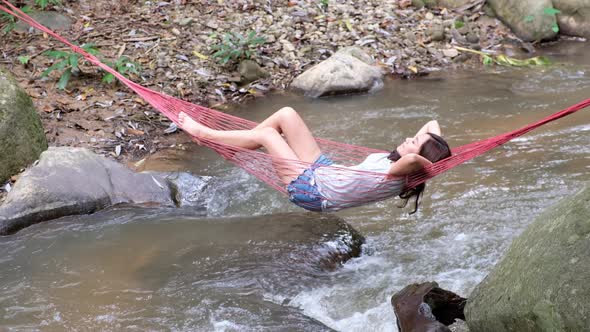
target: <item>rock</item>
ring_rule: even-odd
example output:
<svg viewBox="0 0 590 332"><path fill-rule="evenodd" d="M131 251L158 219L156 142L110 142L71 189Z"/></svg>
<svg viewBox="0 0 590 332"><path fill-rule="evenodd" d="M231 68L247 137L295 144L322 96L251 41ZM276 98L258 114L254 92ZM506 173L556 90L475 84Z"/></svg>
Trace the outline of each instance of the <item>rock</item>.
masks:
<svg viewBox="0 0 590 332"><path fill-rule="evenodd" d="M466 307L467 322L471 331L493 332L514 331L522 332L533 331L587 331L590 324L590 286L588 282L590 275L590 187L586 187L574 196L563 200L543 213L518 237L514 241L506 254L490 273L473 291Z"/></svg>
<svg viewBox="0 0 590 332"><path fill-rule="evenodd" d="M555 15L550 15L545 13L545 8L553 8L552 0L489 0L488 2L496 13L496 16L509 26L519 37L526 41L548 40L556 38L557 33L552 29L557 22Z"/></svg>
<svg viewBox="0 0 590 332"><path fill-rule="evenodd" d="M376 90L382 87L383 83L382 79L383 75L380 68L374 65L372 58L360 49L356 47L347 47L337 51L334 55L309 69L294 79L291 85L295 89L304 91L306 95L313 97L317 97L340 94L359 93Z"/></svg>
<svg viewBox="0 0 590 332"><path fill-rule="evenodd" d="M469 32L466 37L466 41L469 43L474 44L478 44L480 40L476 33L472 33L474 32Z"/></svg>
<svg viewBox="0 0 590 332"><path fill-rule="evenodd" d="M428 29L428 33L433 41L443 41L445 38L445 29L443 24L439 22L437 23L433 23L429 30Z"/></svg>
<svg viewBox="0 0 590 332"><path fill-rule="evenodd" d="M452 8L457 8L465 5L473 1L474 0L436 0L438 5L443 7Z"/></svg>
<svg viewBox="0 0 590 332"><path fill-rule="evenodd" d="M4 184L11 176L21 171L38 158L42 151L47 150L47 142L40 119L34 107L31 99L23 89L19 87L14 79L8 74L0 71L0 185Z"/></svg>
<svg viewBox="0 0 590 332"><path fill-rule="evenodd" d="M64 30L69 30L73 23L71 19L64 15L60 13L52 11L35 11L28 14L30 16L38 22L48 28L55 31ZM19 21L15 27L15 31L22 32L28 31L31 27L26 23Z"/></svg>
<svg viewBox="0 0 590 332"><path fill-rule="evenodd" d="M453 324L456 319L464 320L463 310L465 305L466 299L459 296L449 291L439 288L437 282L425 282L427 283L409 285L392 296L391 302L396 316L398 329L402 332L422 331L427 332L442 332L451 331L447 326Z"/></svg>
<svg viewBox="0 0 590 332"><path fill-rule="evenodd" d="M194 22L194 18L192 17L187 17L189 18L184 18L177 21L177 23L181 26L186 26L190 25Z"/></svg>
<svg viewBox="0 0 590 332"><path fill-rule="evenodd" d="M442 51L444 56L448 57L453 58L459 55L459 53L457 49L453 48L449 49L443 49Z"/></svg>
<svg viewBox="0 0 590 332"><path fill-rule="evenodd" d="M25 171L19 178L0 209L0 235L12 234L23 228L36 223L69 215L88 214L118 203L155 203L168 206L192 205L202 209L203 200L198 198L198 193L203 189L206 178L194 178L190 181L187 180L188 174L183 177L176 173L134 173L122 165L103 157L97 155L86 149L80 148L52 147L42 153L38 164ZM179 190L188 188L187 183L191 185L192 191Z"/></svg>
<svg viewBox="0 0 590 332"><path fill-rule="evenodd" d="M260 67L255 61L249 60L244 60L239 63L238 71L242 79L241 82L244 83L248 83L259 79L264 78L270 75Z"/></svg>
<svg viewBox="0 0 590 332"><path fill-rule="evenodd" d="M561 13L557 15L557 18L561 34L590 38L590 2L586 0L553 0L553 6L561 11Z"/></svg>

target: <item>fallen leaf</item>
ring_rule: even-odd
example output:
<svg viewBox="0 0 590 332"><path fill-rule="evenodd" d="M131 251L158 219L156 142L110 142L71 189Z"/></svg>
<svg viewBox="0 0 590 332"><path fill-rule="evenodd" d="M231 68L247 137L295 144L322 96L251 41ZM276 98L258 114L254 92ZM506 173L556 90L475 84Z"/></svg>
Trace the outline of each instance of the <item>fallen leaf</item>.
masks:
<svg viewBox="0 0 590 332"><path fill-rule="evenodd" d="M120 156L121 152L121 145L117 145L115 148L115 152L116 156Z"/></svg>
<svg viewBox="0 0 590 332"><path fill-rule="evenodd" d="M209 57L200 53L196 51L193 51L193 54L203 60L208 60Z"/></svg>
<svg viewBox="0 0 590 332"><path fill-rule="evenodd" d="M135 129L126 129L127 133L131 135L140 136L145 134L144 131L139 130Z"/></svg>

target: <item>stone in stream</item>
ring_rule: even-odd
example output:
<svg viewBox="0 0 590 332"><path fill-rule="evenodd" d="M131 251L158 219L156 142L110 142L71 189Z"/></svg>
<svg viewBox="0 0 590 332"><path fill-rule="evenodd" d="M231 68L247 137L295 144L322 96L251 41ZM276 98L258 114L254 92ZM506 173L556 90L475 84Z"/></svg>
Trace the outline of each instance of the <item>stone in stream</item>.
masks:
<svg viewBox="0 0 590 332"><path fill-rule="evenodd" d="M291 87L297 90L302 90L307 96L314 97L343 94L360 93L374 91L382 87L383 83L382 79L383 75L381 68L375 65L375 61L368 55L358 47L345 47L337 52L332 56L307 70L293 80Z"/></svg>
<svg viewBox="0 0 590 332"><path fill-rule="evenodd" d="M524 232L513 241L506 254L483 281L474 289L468 301L465 312L470 331L495 332L516 331L520 332L579 331L588 331L590 324L590 247L590 187L586 187L575 195L564 199L538 216L535 221L528 226Z"/></svg>
<svg viewBox="0 0 590 332"><path fill-rule="evenodd" d="M47 150L47 142L43 128L39 117L34 107L31 99L25 91L17 85L16 81L6 73L0 71L0 187L11 176L16 174L33 162L38 158L42 151Z"/></svg>
<svg viewBox="0 0 590 332"><path fill-rule="evenodd" d="M88 214L118 203L134 203L139 204L154 203L166 206L195 206L195 209L202 212L205 208L203 191L206 186L208 178L202 178L180 173L135 173L119 163L97 155L84 148L51 147L41 154L39 162L21 175L4 202L0 207L0 235L10 234L36 223L71 215Z"/></svg>
<svg viewBox="0 0 590 332"><path fill-rule="evenodd" d="M408 285L403 289L392 296L391 302L396 316L398 328L400 332L442 332L451 331L447 326L452 324L458 319L465 320L463 309L467 300L459 296L452 292L439 288L437 282L427 282L425 283Z"/></svg>
<svg viewBox="0 0 590 332"><path fill-rule="evenodd" d="M586 0L553 0L553 5L561 11L557 16L560 32L561 33L568 35L590 38L590 1Z"/></svg>

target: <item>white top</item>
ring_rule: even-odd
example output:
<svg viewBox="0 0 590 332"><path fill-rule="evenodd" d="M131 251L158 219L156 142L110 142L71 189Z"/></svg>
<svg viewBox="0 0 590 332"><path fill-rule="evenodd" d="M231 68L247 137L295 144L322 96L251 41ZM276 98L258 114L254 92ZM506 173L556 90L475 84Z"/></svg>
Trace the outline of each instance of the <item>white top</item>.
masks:
<svg viewBox="0 0 590 332"><path fill-rule="evenodd" d="M404 191L405 179L388 179L386 176L391 165L391 160L387 159L388 153L375 153L369 155L363 162L357 165L349 167L335 164L328 166L319 167L314 171L315 181L319 192L325 199L322 203L322 211L335 211L343 208L357 206L389 198L400 194Z"/></svg>

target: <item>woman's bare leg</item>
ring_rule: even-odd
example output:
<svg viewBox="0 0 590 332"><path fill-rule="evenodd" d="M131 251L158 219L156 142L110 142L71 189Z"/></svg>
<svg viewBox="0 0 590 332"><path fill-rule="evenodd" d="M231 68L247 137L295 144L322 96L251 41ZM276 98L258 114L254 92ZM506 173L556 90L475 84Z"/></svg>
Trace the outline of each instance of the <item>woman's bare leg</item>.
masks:
<svg viewBox="0 0 590 332"><path fill-rule="evenodd" d="M283 134L288 144L301 161L311 163L315 162L321 153L321 151L316 141L311 132L303 120L295 110L289 107L284 107L269 117L257 126L255 129L258 129L268 127L274 128L278 133Z"/></svg>
<svg viewBox="0 0 590 332"><path fill-rule="evenodd" d="M262 146L266 149L271 156L276 157L273 163L278 174L281 179L285 184L289 183L301 173L305 169L304 165L296 162L301 160L277 130L271 127L263 127L250 130L243 130L221 131L209 128L195 121L183 112L179 113L179 121L181 128L190 134L198 138L205 139L230 145L250 149L255 149ZM292 162L286 162L282 160L288 160Z"/></svg>

